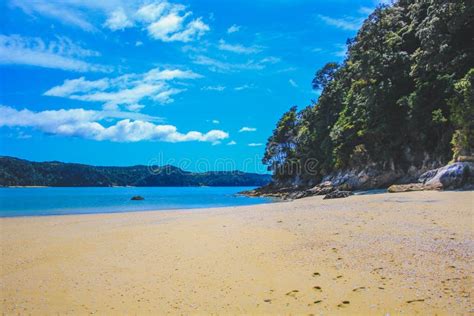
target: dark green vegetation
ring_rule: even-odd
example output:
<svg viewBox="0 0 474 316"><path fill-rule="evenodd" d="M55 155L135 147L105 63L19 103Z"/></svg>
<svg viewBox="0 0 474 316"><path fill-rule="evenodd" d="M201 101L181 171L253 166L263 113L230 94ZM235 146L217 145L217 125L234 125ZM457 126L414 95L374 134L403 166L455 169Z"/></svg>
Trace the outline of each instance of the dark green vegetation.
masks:
<svg viewBox="0 0 474 316"><path fill-rule="evenodd" d="M226 172L215 172L195 173L187 172L172 166L145 166L141 165L129 167L102 167L71 163L51 162L35 162L9 157L0 157L0 186L53 186L64 187L69 186L73 187L96 186L102 187L109 186L259 186L268 184L271 179L270 175L253 174L236 171Z"/></svg>
<svg viewBox="0 0 474 316"><path fill-rule="evenodd" d="M404 173L409 169L420 169L439 166L463 156L472 156L474 136L474 2L470 0L401 0L390 6L380 6L366 20L355 38L347 41L348 52L343 64L329 63L316 73L312 88L322 91L319 99L300 111L293 107L283 115L268 141L263 161L273 171L275 183L314 183L336 171L357 170L370 165L382 170L399 170Z"/></svg>

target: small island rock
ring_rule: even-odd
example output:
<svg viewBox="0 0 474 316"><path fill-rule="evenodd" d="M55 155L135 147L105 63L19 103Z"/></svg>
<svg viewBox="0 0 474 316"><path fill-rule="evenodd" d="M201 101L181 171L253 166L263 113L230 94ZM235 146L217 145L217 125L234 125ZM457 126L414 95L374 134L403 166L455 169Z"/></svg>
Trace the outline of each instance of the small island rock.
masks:
<svg viewBox="0 0 474 316"><path fill-rule="evenodd" d="M134 196L130 199L132 200L136 200L134 201L140 200L144 200L144 197L140 196L136 195L138 196Z"/></svg>

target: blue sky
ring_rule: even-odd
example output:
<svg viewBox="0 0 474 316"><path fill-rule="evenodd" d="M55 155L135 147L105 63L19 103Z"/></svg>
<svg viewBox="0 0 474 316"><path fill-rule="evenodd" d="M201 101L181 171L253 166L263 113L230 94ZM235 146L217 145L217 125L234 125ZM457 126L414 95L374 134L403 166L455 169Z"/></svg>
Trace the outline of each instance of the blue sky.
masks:
<svg viewBox="0 0 474 316"><path fill-rule="evenodd" d="M260 162L266 141L281 114L293 105L304 107L319 95L311 89L311 81L316 70L329 61L343 61L346 39L354 36L362 21L380 1L372 0L225 0L174 0L7 0L0 3L2 15L0 36L0 154L40 161L53 160L101 165L172 164L194 171L238 169L251 172L266 172Z"/></svg>

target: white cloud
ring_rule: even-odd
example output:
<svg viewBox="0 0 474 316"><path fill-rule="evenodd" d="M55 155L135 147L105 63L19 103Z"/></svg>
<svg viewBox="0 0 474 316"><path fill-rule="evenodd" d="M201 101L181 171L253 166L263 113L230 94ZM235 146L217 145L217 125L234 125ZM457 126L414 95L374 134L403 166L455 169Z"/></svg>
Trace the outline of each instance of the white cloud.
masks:
<svg viewBox="0 0 474 316"><path fill-rule="evenodd" d="M240 91L250 89L254 86L252 86L247 84L243 84L245 85L238 86L233 89L236 91Z"/></svg>
<svg viewBox="0 0 474 316"><path fill-rule="evenodd" d="M159 1L159 2L150 3L142 6L136 11L136 16L140 19L146 22L153 22L159 19L168 9L169 4L166 2Z"/></svg>
<svg viewBox="0 0 474 316"><path fill-rule="evenodd" d="M125 28L131 27L135 24L126 16L124 9L120 7L112 12L110 16L107 19L104 25L106 27L114 31L126 29Z"/></svg>
<svg viewBox="0 0 474 316"><path fill-rule="evenodd" d="M239 26L235 24L231 26L227 29L227 33L230 34L240 31L241 26Z"/></svg>
<svg viewBox="0 0 474 316"><path fill-rule="evenodd" d="M298 87L298 85L293 79L289 79L289 84L294 87L296 87L294 88Z"/></svg>
<svg viewBox="0 0 474 316"><path fill-rule="evenodd" d="M249 143L248 146L251 147L259 147L264 145L261 143Z"/></svg>
<svg viewBox="0 0 474 316"><path fill-rule="evenodd" d="M250 60L244 63L233 63L221 61L217 59L211 58L204 55L198 55L192 57L193 63L199 65L208 66L209 71L226 73L227 72L235 72L245 70L260 70L265 69L268 65L277 63L281 60L279 58L271 56L256 61L254 60Z"/></svg>
<svg viewBox="0 0 474 316"><path fill-rule="evenodd" d="M222 71L229 71L233 69L234 65L230 63L223 62L203 55L199 55L195 57L194 56L193 61L194 63L200 65L209 66L209 70L217 72Z"/></svg>
<svg viewBox="0 0 474 316"><path fill-rule="evenodd" d="M191 131L186 133L180 133L174 125L160 125L150 122L151 117L144 115L126 112L95 111L80 109L58 110L34 112L26 109L19 111L13 108L5 106L0 106L0 127L9 127L13 128L20 127L33 128L45 133L50 134L63 136L76 137L101 141L126 142L151 141L176 142L185 142L192 141L216 143L229 137L228 133L220 130L213 130L203 133L195 131ZM108 121L112 118L117 121L106 127L102 121Z"/></svg>
<svg viewBox="0 0 474 316"><path fill-rule="evenodd" d="M202 17L191 18L193 14L186 6L164 0L133 1L127 0L69 0L65 1L49 0L34 0L30 1L18 0L11 0L12 4L21 9L27 14L34 16L38 15L57 20L64 24L78 27L86 31L97 31L97 27L90 22L102 17L101 26L112 31L122 30L126 28L135 27L141 30L146 30L151 38L168 42L177 41L186 42L197 40L211 29L202 21Z"/></svg>
<svg viewBox="0 0 474 316"><path fill-rule="evenodd" d="M80 78L69 80L68 79L64 81L63 85L54 87L44 93L44 95L62 97L66 97L78 92L83 92L83 93L95 90L99 90L102 91L106 89L111 85L108 79L103 79L92 81L87 81L84 77L80 77Z"/></svg>
<svg viewBox="0 0 474 316"><path fill-rule="evenodd" d="M142 46L143 44L143 42L141 41L136 41L135 46L138 47Z"/></svg>
<svg viewBox="0 0 474 316"><path fill-rule="evenodd" d="M139 111L145 107L144 105L138 104L129 104L131 105L127 105L126 108L130 111Z"/></svg>
<svg viewBox="0 0 474 316"><path fill-rule="evenodd" d="M128 74L113 78L105 78L89 81L82 77L75 79L65 80L63 84L52 88L43 94L47 96L61 97L90 102L102 102L105 109L117 109L119 105L132 106L133 110L138 110L144 106L136 107L143 100L148 99L164 104L173 102L172 96L180 93L186 90L173 87L170 82L176 79L194 79L201 78L202 76L189 70L155 68L143 74Z"/></svg>
<svg viewBox="0 0 474 316"><path fill-rule="evenodd" d="M223 39L221 39L218 46L219 50L228 51L240 54L253 54L258 53L262 51L262 48L258 46L249 46L251 47L241 45L239 44L230 44L226 43Z"/></svg>
<svg viewBox="0 0 474 316"><path fill-rule="evenodd" d="M231 141L227 143L228 146L232 146L238 144L234 141Z"/></svg>
<svg viewBox="0 0 474 316"><path fill-rule="evenodd" d="M224 86L219 85L215 86L210 86L202 87L201 90L208 91L218 91L220 92L225 90L227 88Z"/></svg>
<svg viewBox="0 0 474 316"><path fill-rule="evenodd" d="M188 42L199 39L201 37L210 30L210 26L203 22L201 17L196 18L188 21L193 12L187 11L185 6L178 4L172 4L164 0L162 1L157 1L141 6L136 12L136 19L144 24L150 36L155 39L161 40L165 42L179 41L184 42Z"/></svg>
<svg viewBox="0 0 474 316"><path fill-rule="evenodd" d="M211 123L216 124L220 124L220 121L215 119L211 121L213 122Z"/></svg>
<svg viewBox="0 0 474 316"><path fill-rule="evenodd" d="M92 57L101 55L98 52L86 49L76 44L69 39L64 37L58 37L56 41L45 42L39 38L34 38L24 37L17 35L0 35L0 64L14 64L34 66L80 72L105 72L110 71L110 67L90 63L86 61L82 60L82 58Z"/></svg>
<svg viewBox="0 0 474 316"><path fill-rule="evenodd" d="M348 17L347 16L343 18L334 18L327 16L322 15L318 15L318 16L321 20L327 24L345 30L356 31L360 28L361 24L362 26L363 18Z"/></svg>
<svg viewBox="0 0 474 316"><path fill-rule="evenodd" d="M239 131L239 133L244 132L253 132L257 131L257 129L252 127L242 127Z"/></svg>
<svg viewBox="0 0 474 316"><path fill-rule="evenodd" d="M12 0L11 4L23 10L26 14L34 16L38 15L57 20L64 24L78 27L86 31L97 31L96 27L88 21L88 19L84 12L77 7L81 2L75 1L63 2L47 0L24 1L22 0ZM95 1L97 5L105 1Z"/></svg>
<svg viewBox="0 0 474 316"><path fill-rule="evenodd" d="M169 80L180 79L193 79L202 78L202 75L195 73L191 70L171 69L165 69L155 68L146 73L144 77L145 81Z"/></svg>

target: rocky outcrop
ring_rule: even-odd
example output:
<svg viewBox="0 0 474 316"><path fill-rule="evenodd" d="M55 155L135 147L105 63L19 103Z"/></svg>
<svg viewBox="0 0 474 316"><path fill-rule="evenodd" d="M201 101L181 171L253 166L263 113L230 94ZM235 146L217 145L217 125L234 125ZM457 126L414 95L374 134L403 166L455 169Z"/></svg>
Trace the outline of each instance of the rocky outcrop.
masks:
<svg viewBox="0 0 474 316"><path fill-rule="evenodd" d="M337 190L342 191L369 190L370 189L385 188L394 183L405 183L413 181L416 181L417 177L421 172L417 172L415 168L411 168L407 171L400 170L393 168L384 169L374 164L372 164L361 169L352 169L336 172L324 177L321 183L307 190L308 195L326 195Z"/></svg>
<svg viewBox="0 0 474 316"><path fill-rule="evenodd" d="M474 163L471 158L470 161L461 161L434 169L429 170L429 166L439 166L440 164L436 162L423 164L423 167L417 168L413 166L406 170L391 168L385 169L373 164L369 165L362 169L352 169L333 173L323 178L322 182L311 188L287 185L283 187L275 183L250 191L241 193L248 196L266 196L292 200L310 196L321 195L330 196L326 198L342 196L341 192L375 189L388 187L388 193L430 190L461 189L474 189Z"/></svg>
<svg viewBox="0 0 474 316"><path fill-rule="evenodd" d="M474 186L474 162L466 161L453 163L436 169L428 171L419 176L417 183L413 183L400 185L393 185L388 188L388 192L392 193L412 191L437 190L471 188Z"/></svg>
<svg viewBox="0 0 474 316"><path fill-rule="evenodd" d="M134 201L144 200L144 197L140 196L134 196L130 199Z"/></svg>
<svg viewBox="0 0 474 316"><path fill-rule="evenodd" d="M348 197L354 194L350 191L344 191L336 190L326 195L323 199L329 199L344 198Z"/></svg>

